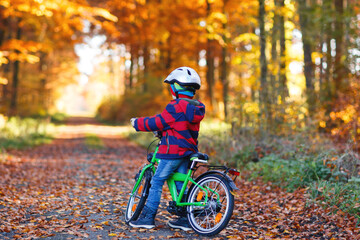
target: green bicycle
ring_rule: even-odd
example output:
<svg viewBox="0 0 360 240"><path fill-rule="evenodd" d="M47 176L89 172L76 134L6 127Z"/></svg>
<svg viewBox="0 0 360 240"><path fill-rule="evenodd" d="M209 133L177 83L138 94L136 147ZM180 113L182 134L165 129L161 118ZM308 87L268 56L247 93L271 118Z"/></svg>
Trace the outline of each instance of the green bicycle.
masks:
<svg viewBox="0 0 360 240"><path fill-rule="evenodd" d="M234 182L240 173L236 170L223 166L212 166L206 165L209 159L208 155L199 152L190 155L190 166L186 175L178 172L172 174L167 181L171 196L173 201L170 201L167 210L172 214L180 216L186 215L192 229L197 233L204 236L211 236L217 234L226 227L232 215L234 206L234 198L233 191L238 189ZM135 175L135 184L130 194L125 215L125 221L128 223L138 218L145 204L148 195L152 177L156 170L156 166L160 160L155 157L159 146L158 144L154 153L147 153L147 159L149 162ZM205 167L209 170L194 179L193 178L194 174L199 167ZM184 195L186 188L189 183L191 184L187 196L186 201L181 201ZM175 182L179 181L184 183L180 191L178 193ZM229 177L228 174L234 175L234 180Z"/></svg>

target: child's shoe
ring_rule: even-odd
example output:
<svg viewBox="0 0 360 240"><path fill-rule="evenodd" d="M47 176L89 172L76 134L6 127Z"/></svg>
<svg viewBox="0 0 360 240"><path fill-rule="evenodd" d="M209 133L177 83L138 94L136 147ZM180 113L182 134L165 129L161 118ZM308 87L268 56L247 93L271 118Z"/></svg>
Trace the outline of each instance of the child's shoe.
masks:
<svg viewBox="0 0 360 240"><path fill-rule="evenodd" d="M180 229L186 231L192 230L192 229L189 224L187 218L188 217L179 217L177 220L171 221L168 222L168 225L173 228Z"/></svg>
<svg viewBox="0 0 360 240"><path fill-rule="evenodd" d="M151 229L155 227L155 220L156 211L154 211L144 206L144 208L141 213L137 220L129 222L129 225L135 228L142 228Z"/></svg>

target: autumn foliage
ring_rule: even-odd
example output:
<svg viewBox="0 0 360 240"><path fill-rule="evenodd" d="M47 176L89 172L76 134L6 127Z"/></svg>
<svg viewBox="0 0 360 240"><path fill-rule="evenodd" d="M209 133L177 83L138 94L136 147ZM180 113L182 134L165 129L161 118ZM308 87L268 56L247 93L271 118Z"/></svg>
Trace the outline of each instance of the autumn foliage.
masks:
<svg viewBox="0 0 360 240"><path fill-rule="evenodd" d="M10 151L8 155L2 155L0 171L0 235L2 239L64 238L115 239L129 238L168 239L176 238L187 239L204 239L193 232L173 231L165 224L172 216L166 211L166 207L171 198L169 191L165 190L156 219L156 228L149 230L132 229L124 221L124 215L129 193L134 183L133 177L146 160L146 150L113 134L123 131L121 127L102 126L94 122L76 120L62 128L57 139L53 143L25 151ZM336 214L331 214L332 208L323 209L318 204L309 202L305 189L300 189L290 193L269 183L258 181L247 181L237 178L236 184L240 190L235 192L235 204L234 213L227 228L212 239L284 239L297 237L307 239L357 239L360 233L356 225L356 219L339 210ZM95 142L96 136L84 135L84 129L98 136L96 142L101 142L102 147L95 147L88 142Z"/></svg>
<svg viewBox="0 0 360 240"><path fill-rule="evenodd" d="M359 26L360 2L355 0L321 0L317 1L295 0L190 0L184 1L162 0L1 0L0 5L0 170L0 228L3 235L11 238L32 237L52 237L60 232L85 238L93 238L86 229L101 230L104 237L125 237L134 232L126 228L116 231L123 224L119 218L125 200L117 197L119 192L127 191L123 177L119 181L115 176L135 171L135 166L127 166L125 173L116 172L113 167L123 168L129 159L142 158L135 153L141 151L125 140L99 139L99 133L82 136L75 140L56 140L54 144L37 148L35 152L14 150L14 148L30 147L49 141L49 136L38 130L43 123L47 124L62 112L96 114L99 120L114 123L128 123L129 118L159 113L171 98L167 86L162 80L175 68L185 65L194 68L201 75L202 85L196 96L206 105L208 122L202 125L200 147L216 161L253 171L248 175L267 183L239 181L244 190L238 199L234 227L227 232L227 236L262 238L284 238L295 236L312 239L317 237L354 239L358 237L353 217L359 217L359 190L356 184L359 180L360 100ZM303 187L307 189L311 198L318 202L314 205L306 205ZM102 214L103 220L89 218L96 213ZM284 187L295 193L285 193L274 185ZM318 208L316 204L333 207L325 210ZM47 174L43 169L52 169L54 176ZM101 180L111 184L107 188L100 184ZM90 205L88 212L81 212L79 208L86 208ZM23 117L42 118L37 121ZM122 145L131 149L125 152ZM46 212L51 205L53 212ZM95 193L101 197L94 200ZM211 124L218 128L213 130Z"/></svg>

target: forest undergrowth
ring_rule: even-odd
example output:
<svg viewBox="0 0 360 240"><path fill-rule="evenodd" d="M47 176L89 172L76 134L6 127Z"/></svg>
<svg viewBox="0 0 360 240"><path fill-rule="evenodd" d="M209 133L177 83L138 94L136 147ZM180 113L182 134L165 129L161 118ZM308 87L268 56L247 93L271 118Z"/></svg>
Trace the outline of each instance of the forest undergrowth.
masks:
<svg viewBox="0 0 360 240"><path fill-rule="evenodd" d="M303 188L309 193L308 203L315 202L326 208L330 208L332 212L341 212L355 216L360 224L360 161L359 154L353 150L351 143L336 144L327 135L314 132L308 132L294 131L282 136L263 134L260 138L254 130L235 129L229 124L213 120L202 122L199 141L199 151L209 154L211 159L209 164L224 164L231 167L236 167L242 171L242 177L248 180L260 179L265 182L284 188L290 193ZM126 135L130 139L145 147L154 139L151 133L136 133L131 131Z"/></svg>
<svg viewBox="0 0 360 240"><path fill-rule="evenodd" d="M290 131L285 135L280 136L272 134L257 134L253 131L236 131L229 126L227 129L223 127L219 130L208 128L200 138L200 149L210 154L215 163L220 163L239 168L243 173L243 177L250 180L259 179L284 188L291 193L300 188L305 188L310 196L309 202L317 202L325 208L330 208L334 212L344 212L358 218L358 224L360 224L360 157L359 153L353 150L353 143L336 143L327 135L313 131Z"/></svg>

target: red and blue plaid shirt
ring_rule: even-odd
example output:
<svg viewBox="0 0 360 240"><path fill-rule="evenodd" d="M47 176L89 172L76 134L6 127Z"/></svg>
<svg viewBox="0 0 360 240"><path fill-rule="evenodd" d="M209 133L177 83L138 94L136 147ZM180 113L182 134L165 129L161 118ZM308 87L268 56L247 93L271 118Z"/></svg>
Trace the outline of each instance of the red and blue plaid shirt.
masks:
<svg viewBox="0 0 360 240"><path fill-rule="evenodd" d="M198 137L200 125L200 121L204 118L205 112L205 105L199 101L190 99L180 98L171 101L162 113L151 117L145 117L137 118L134 123L134 128L138 131L162 131L163 135L161 141L157 155L158 158L163 159L177 159L186 157L193 153L198 152Z"/></svg>

